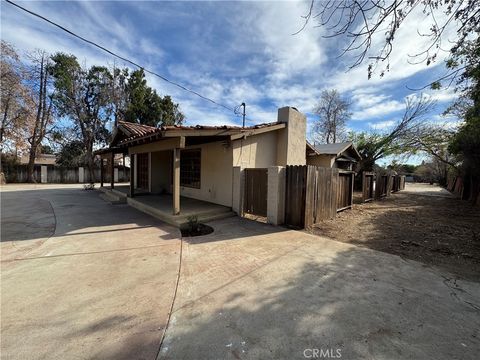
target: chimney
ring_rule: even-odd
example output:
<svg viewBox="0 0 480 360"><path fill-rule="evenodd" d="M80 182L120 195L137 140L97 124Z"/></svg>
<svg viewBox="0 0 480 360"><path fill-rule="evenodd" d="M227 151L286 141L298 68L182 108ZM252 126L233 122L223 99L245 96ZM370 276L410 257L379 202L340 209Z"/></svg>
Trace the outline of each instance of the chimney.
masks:
<svg viewBox="0 0 480 360"><path fill-rule="evenodd" d="M306 165L306 116L293 107L284 107L278 109L278 122L282 123L286 123L286 128L282 129L278 131L277 152L277 166L296 165Z"/></svg>

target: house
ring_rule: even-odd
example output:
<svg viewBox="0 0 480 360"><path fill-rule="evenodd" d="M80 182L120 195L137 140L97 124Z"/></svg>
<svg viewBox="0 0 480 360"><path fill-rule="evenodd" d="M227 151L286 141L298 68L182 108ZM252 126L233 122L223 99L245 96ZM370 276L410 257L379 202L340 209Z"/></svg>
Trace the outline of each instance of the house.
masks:
<svg viewBox="0 0 480 360"><path fill-rule="evenodd" d="M292 106L278 109L278 117L276 122L247 127L227 126L165 126L159 128L119 121L109 148L100 150L96 153L111 159L117 154L129 156L132 173L129 189L123 189L127 202L168 222L178 225L185 221L188 214L197 215L201 213L199 209L205 209L205 214L221 207L237 213L241 212L242 203L241 184L244 174L243 169L262 169L257 182L266 186L267 168L274 166L305 165L306 117ZM266 208L266 193L254 193L253 198L264 198ZM253 186L252 191L258 191L262 186ZM112 180L111 187L113 191L115 185ZM156 195L149 198L144 195Z"/></svg>
<svg viewBox="0 0 480 360"><path fill-rule="evenodd" d="M322 166L332 168L337 168L345 170L355 170L355 164L362 158L352 142L348 142L328 144L319 144L314 146L307 142L306 159L307 165Z"/></svg>

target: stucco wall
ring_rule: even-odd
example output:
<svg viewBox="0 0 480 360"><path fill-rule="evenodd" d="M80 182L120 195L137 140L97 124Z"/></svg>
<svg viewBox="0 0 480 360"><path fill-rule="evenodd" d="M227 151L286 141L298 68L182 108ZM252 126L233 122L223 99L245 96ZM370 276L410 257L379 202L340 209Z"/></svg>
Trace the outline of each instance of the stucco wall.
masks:
<svg viewBox="0 0 480 360"><path fill-rule="evenodd" d="M181 195L227 206L232 206L232 178L233 174L232 161L232 147L225 148L221 141L212 143L187 147L192 149L201 148L201 185L200 189L185 187L181 187Z"/></svg>
<svg viewBox="0 0 480 360"><path fill-rule="evenodd" d="M249 137L245 139L233 141L232 145L233 151L233 166L239 166L243 168L266 168L270 166L277 166L277 156L276 152L277 148L277 134L281 130L273 131Z"/></svg>
<svg viewBox="0 0 480 360"><path fill-rule="evenodd" d="M172 151L162 151L158 152L151 152L151 192L154 193L171 193L172 165Z"/></svg>
<svg viewBox="0 0 480 360"><path fill-rule="evenodd" d="M334 167L335 160L335 156L333 155L317 155L313 156L307 156L307 165L319 166L332 168L333 167Z"/></svg>
<svg viewBox="0 0 480 360"><path fill-rule="evenodd" d="M169 150L177 147L178 148L180 144L180 138L171 138L157 141L156 142L139 145L133 146L128 148L129 154L141 153L145 153L159 151Z"/></svg>
<svg viewBox="0 0 480 360"><path fill-rule="evenodd" d="M277 154L277 159L276 163L278 166L293 165L305 165L306 163L305 151L306 141L306 116L292 107L283 107L278 110L278 121L281 122L287 123L287 128L277 131L278 135L278 142L276 150Z"/></svg>

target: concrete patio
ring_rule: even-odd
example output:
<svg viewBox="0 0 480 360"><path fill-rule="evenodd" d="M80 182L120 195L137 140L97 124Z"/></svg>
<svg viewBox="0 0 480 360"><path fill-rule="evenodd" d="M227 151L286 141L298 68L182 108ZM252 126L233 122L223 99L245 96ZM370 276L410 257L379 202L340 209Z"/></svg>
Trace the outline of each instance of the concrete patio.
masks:
<svg viewBox="0 0 480 360"><path fill-rule="evenodd" d="M189 216L197 216L199 222L206 222L225 218L235 216L235 214L230 207L220 205L187 197L180 197L180 214L176 215L173 214L173 198L171 194L136 194L134 198L128 197L129 191L129 185L121 185L111 189L108 187L99 188L103 193L101 198L112 203L127 203L131 206L141 211L157 218L169 224L179 227L188 222Z"/></svg>

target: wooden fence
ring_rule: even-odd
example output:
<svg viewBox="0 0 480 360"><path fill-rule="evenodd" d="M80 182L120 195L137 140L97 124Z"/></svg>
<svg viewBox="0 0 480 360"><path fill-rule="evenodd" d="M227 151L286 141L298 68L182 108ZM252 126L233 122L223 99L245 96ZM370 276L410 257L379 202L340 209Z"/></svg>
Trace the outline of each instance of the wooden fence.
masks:
<svg viewBox="0 0 480 360"><path fill-rule="evenodd" d="M472 177L466 177L457 176L449 178L447 186L447 190L458 196L461 200L467 200L471 202L475 205L480 206L480 181Z"/></svg>
<svg viewBox="0 0 480 360"><path fill-rule="evenodd" d="M47 183L79 183L79 168L65 168L51 165L47 165ZM4 169L7 183L23 183L27 181L27 165L16 165L16 166ZM121 166L118 167L118 181L121 182L129 181L129 169ZM41 181L41 165L34 165L34 178L37 183ZM94 168L94 182L100 182L100 168ZM90 182L90 175L88 170L84 167L84 182L86 183ZM104 182L110 182L111 175L111 171L104 171Z"/></svg>
<svg viewBox="0 0 480 360"><path fill-rule="evenodd" d="M374 198L374 190L375 174L372 172L363 172L362 175L362 201L365 202L372 201Z"/></svg>
<svg viewBox="0 0 480 360"><path fill-rule="evenodd" d="M268 176L268 170L261 168L247 168L245 171L245 192L244 211L247 213L267 217L267 198Z"/></svg>
<svg viewBox="0 0 480 360"><path fill-rule="evenodd" d="M362 201L365 202L370 201L374 199L378 199L389 196L391 193L406 189L405 188L405 175L382 175L378 173L364 172L362 176Z"/></svg>
<svg viewBox="0 0 480 360"><path fill-rule="evenodd" d="M322 220L334 218L337 212L351 207L353 203L353 193L354 173L333 168L310 166L286 166L286 181L285 194L286 198L285 211L285 225L297 228L303 228L308 227Z"/></svg>
<svg viewBox="0 0 480 360"><path fill-rule="evenodd" d="M381 175L377 174L376 176L375 185L375 194L374 198L377 199L387 196L388 179L388 175Z"/></svg>

